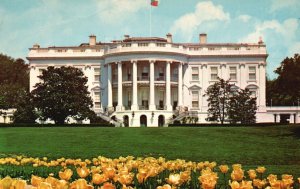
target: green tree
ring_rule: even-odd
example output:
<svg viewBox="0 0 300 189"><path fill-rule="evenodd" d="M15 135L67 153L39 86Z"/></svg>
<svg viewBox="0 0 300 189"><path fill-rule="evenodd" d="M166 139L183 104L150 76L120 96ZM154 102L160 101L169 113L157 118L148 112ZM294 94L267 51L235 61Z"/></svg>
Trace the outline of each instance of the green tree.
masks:
<svg viewBox="0 0 300 189"><path fill-rule="evenodd" d="M42 75L40 76L41 82L36 84L35 88L32 92L33 97L33 101L41 115L43 119L51 118L57 124L63 124L68 116L70 116L78 120L82 120L89 117L94 112L91 110L92 106L92 100L87 89L86 82L87 84L87 79L79 69L72 67L59 67L61 68L48 67L48 69L43 71Z"/></svg>
<svg viewBox="0 0 300 189"><path fill-rule="evenodd" d="M227 111L229 107L229 103L232 84L231 83L230 85L229 80L220 79L219 77L219 81L215 82L213 85L208 88L204 96L208 96L208 115L207 120L210 121L217 121L222 123L220 124L224 124L224 122L228 115Z"/></svg>
<svg viewBox="0 0 300 189"><path fill-rule="evenodd" d="M234 91L234 92L230 98L228 112L228 117L231 123L237 123L246 124L255 123L256 121L256 109L257 111L256 98L251 98L251 92L247 89L240 89L236 91Z"/></svg>
<svg viewBox="0 0 300 189"><path fill-rule="evenodd" d="M267 92L267 102L269 106L271 105L271 101L272 101L272 105L279 106L296 105L299 99L300 95L300 55L295 53L294 57L290 57L292 58L287 57L282 61L280 66L274 71L278 76L276 79L272 80L267 80L266 90Z"/></svg>
<svg viewBox="0 0 300 189"><path fill-rule="evenodd" d="M21 94L21 97L16 106L17 109L15 113L14 111L14 123L35 123L35 121L38 117L33 101L32 94L25 91Z"/></svg>
<svg viewBox="0 0 300 189"><path fill-rule="evenodd" d="M29 74L28 65L21 59L14 59L8 56L1 54L0 55L0 109L16 108L16 104L17 104L21 94L25 91L29 91Z"/></svg>

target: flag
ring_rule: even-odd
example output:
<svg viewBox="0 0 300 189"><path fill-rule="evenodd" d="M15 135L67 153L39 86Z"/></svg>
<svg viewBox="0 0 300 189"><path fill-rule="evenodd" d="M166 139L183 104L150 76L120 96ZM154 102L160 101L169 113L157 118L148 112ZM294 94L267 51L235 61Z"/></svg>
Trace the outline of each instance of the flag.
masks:
<svg viewBox="0 0 300 189"><path fill-rule="evenodd" d="M154 6L158 6L159 2L159 0L151 0L151 5Z"/></svg>

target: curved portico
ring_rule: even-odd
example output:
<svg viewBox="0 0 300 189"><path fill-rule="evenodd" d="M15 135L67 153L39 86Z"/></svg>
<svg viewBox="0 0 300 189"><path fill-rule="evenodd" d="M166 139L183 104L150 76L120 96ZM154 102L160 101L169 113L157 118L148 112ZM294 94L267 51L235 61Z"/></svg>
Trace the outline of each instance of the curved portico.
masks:
<svg viewBox="0 0 300 189"><path fill-rule="evenodd" d="M141 60L133 59L135 60L112 62L106 64L108 72L108 103L107 110L114 111L122 111L131 110L129 111L148 110L153 111L160 110L171 111L182 105L182 70L183 62L168 60L156 60L152 59L148 60Z"/></svg>

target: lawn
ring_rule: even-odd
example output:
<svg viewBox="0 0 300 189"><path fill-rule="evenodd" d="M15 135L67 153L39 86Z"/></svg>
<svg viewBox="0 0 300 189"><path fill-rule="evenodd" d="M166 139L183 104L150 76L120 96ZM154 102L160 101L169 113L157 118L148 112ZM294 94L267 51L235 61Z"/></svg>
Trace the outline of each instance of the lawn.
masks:
<svg viewBox="0 0 300 189"><path fill-rule="evenodd" d="M263 127L213 127L191 128L101 128L90 127L68 128L63 127L47 128L0 128L0 155L4 156L12 154L22 154L27 156L40 157L46 156L50 158L68 157L73 158L90 158L99 156L99 155L113 158L121 156L163 156L169 159L175 159L180 158L195 161L215 161L219 164L223 163L227 164L240 163L246 168L254 168L259 165L265 165L268 171L277 174L288 173L300 178L300 126L289 126Z"/></svg>

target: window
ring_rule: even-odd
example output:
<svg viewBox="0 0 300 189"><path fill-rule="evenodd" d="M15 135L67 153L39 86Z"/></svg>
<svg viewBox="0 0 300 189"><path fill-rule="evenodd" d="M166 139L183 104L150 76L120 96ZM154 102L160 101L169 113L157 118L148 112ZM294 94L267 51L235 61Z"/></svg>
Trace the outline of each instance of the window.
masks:
<svg viewBox="0 0 300 189"><path fill-rule="evenodd" d="M94 98L96 102L100 102L100 92L94 92L94 97L96 98Z"/></svg>
<svg viewBox="0 0 300 189"><path fill-rule="evenodd" d="M230 79L233 80L237 80L237 68L235 67L230 67Z"/></svg>
<svg viewBox="0 0 300 189"><path fill-rule="evenodd" d="M165 44L163 43L157 43L156 46L159 47L165 47Z"/></svg>
<svg viewBox="0 0 300 189"><path fill-rule="evenodd" d="M149 78L149 67L148 66L144 66L143 69L142 76L142 80L148 80Z"/></svg>
<svg viewBox="0 0 300 189"><path fill-rule="evenodd" d="M148 45L148 43L138 43L138 46L141 47L147 47Z"/></svg>
<svg viewBox="0 0 300 189"><path fill-rule="evenodd" d="M252 97L253 98L257 97L257 87L255 86L248 86L247 89L249 90L251 98Z"/></svg>
<svg viewBox="0 0 300 189"><path fill-rule="evenodd" d="M249 66L249 80L256 80L256 67L254 66Z"/></svg>
<svg viewBox="0 0 300 189"><path fill-rule="evenodd" d="M99 82L100 80L100 68L94 68L94 81L95 81Z"/></svg>
<svg viewBox="0 0 300 189"><path fill-rule="evenodd" d="M217 80L218 78L218 68L216 67L211 67L211 80Z"/></svg>
<svg viewBox="0 0 300 189"><path fill-rule="evenodd" d="M199 80L199 68L197 67L192 67L192 80Z"/></svg>
<svg viewBox="0 0 300 189"><path fill-rule="evenodd" d="M197 91L192 91L192 108L199 108L199 92Z"/></svg>
<svg viewBox="0 0 300 189"><path fill-rule="evenodd" d="M95 104L94 108L96 109L100 109L100 105L101 107L100 102L95 102Z"/></svg>

